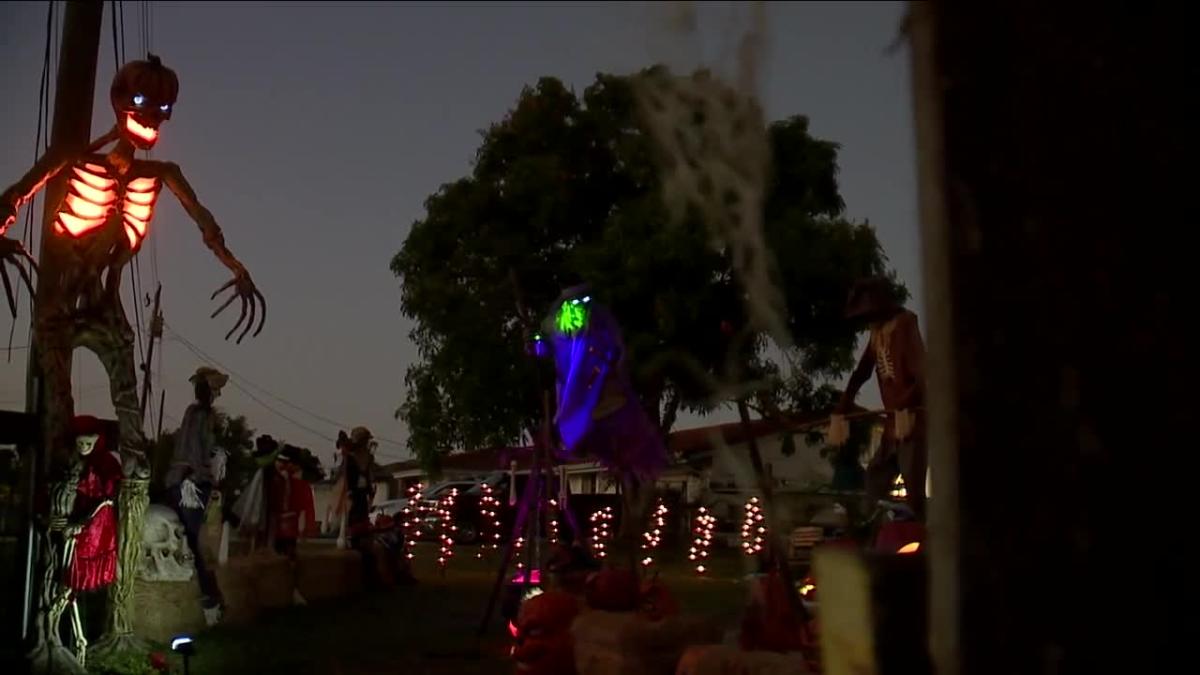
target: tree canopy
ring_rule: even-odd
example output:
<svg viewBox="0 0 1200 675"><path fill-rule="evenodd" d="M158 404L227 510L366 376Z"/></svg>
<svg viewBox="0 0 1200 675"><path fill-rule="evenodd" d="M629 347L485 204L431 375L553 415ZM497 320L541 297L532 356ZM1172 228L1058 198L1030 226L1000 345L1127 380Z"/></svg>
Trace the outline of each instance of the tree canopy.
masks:
<svg viewBox="0 0 1200 675"><path fill-rule="evenodd" d="M522 322L522 306L539 319L564 287L586 280L622 323L634 383L648 410L666 433L680 408L704 413L722 402L714 383L728 380L734 363L738 377L765 376L774 384L758 397L772 409L810 408L826 404L831 396L824 385L853 366L856 329L842 318L847 289L860 276L887 274L886 259L870 224L848 220L837 184L837 143L811 137L806 117L794 116L771 124L772 176L765 205L764 233L777 259L778 281L787 299L788 327L795 345L787 356L798 367L784 374L769 357L768 342L759 335L735 341L746 321L740 289L726 253L716 248L699 215L673 220L663 204L653 147L641 123L629 78L602 74L579 96L555 78L544 78L521 93L514 109L484 132L469 175L441 187L425 201L425 218L416 221L390 268L402 281L401 310L416 323L411 335L420 358L406 373L407 396L397 414L409 425L409 448L430 467L442 451L512 444L539 422L541 411L538 365L524 354L529 326Z"/></svg>

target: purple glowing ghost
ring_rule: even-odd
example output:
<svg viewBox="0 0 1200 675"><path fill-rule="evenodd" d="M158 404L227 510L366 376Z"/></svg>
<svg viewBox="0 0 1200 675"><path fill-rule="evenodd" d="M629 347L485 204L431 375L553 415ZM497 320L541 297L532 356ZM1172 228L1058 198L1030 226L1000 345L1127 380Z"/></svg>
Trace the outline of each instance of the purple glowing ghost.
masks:
<svg viewBox="0 0 1200 675"><path fill-rule="evenodd" d="M621 331L613 315L591 297L587 286L577 286L563 292L545 323L542 341L548 341L555 362L557 378L557 412L554 420L567 455L571 458L589 454L606 467L623 475L630 474L643 479L654 478L666 464L666 451L657 428L649 419L632 387L625 365Z"/></svg>

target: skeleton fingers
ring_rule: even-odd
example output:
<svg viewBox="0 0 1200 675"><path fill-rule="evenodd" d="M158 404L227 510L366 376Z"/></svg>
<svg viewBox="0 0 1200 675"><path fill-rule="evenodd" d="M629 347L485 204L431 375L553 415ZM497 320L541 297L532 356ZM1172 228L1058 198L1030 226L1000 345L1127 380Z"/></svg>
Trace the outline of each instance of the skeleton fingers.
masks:
<svg viewBox="0 0 1200 675"><path fill-rule="evenodd" d="M31 294L34 292L34 285L29 271L25 266L26 262L35 273L37 269L36 262L19 241L0 236L0 281L3 285L6 300L14 320L17 315L17 291L14 287L13 279L10 275L6 265L11 265L15 268Z"/></svg>
<svg viewBox="0 0 1200 675"><path fill-rule="evenodd" d="M210 298L215 300L225 290L232 289L232 293L212 314L210 318L214 318L227 308L236 298L241 300L240 313L237 321L225 337L227 341L240 327L244 327L235 342L240 343L254 326L257 314L258 324L253 334L256 338L262 330L265 323L266 313L266 305L264 297L254 284L248 273L242 272L216 290Z"/></svg>

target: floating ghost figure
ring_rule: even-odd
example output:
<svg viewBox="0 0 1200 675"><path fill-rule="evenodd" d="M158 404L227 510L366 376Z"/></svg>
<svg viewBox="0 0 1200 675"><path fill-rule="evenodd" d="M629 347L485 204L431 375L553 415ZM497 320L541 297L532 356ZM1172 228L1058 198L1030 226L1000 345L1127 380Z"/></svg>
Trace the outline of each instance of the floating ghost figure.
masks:
<svg viewBox="0 0 1200 675"><path fill-rule="evenodd" d="M650 420L633 389L626 367L621 332L614 316L591 296L586 285L568 288L554 305L531 349L536 356L553 356L556 369L557 412L554 420L566 454L571 457L590 455L607 468L623 475L646 479L652 478L666 465L666 451L657 428Z"/></svg>

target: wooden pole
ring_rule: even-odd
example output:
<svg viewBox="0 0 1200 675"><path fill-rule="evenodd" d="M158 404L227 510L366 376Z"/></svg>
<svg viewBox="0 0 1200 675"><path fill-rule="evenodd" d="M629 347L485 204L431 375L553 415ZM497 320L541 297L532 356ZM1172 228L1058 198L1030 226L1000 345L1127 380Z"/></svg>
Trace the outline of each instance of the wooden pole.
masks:
<svg viewBox="0 0 1200 675"><path fill-rule="evenodd" d="M63 152L82 152L90 142L92 112L103 15L103 0L71 0L65 3L62 39L54 98L55 103L50 140L51 147ZM38 282L32 318L36 321L39 307L58 287L53 282L64 262L64 251L54 245L53 224L67 189L68 172L63 172L47 183L43 193L44 208L42 222ZM44 409L41 378L37 357L37 332L35 328L28 357L27 374L27 412L41 414Z"/></svg>
<svg viewBox="0 0 1200 675"><path fill-rule="evenodd" d="M54 98L55 103L50 141L52 147L65 152L84 150L90 142L91 122L103 13L103 2L99 0L72 0L65 3L62 39ZM34 328L27 360L26 410L44 420L45 408L43 380L38 361L36 321L39 309L48 298L52 301L58 284L53 283L63 264L63 253L54 246L53 223L66 193L68 174L64 171L48 183L43 194L44 209L42 223L38 282L32 313ZM48 474L52 448L46 446L57 437L43 426L42 451L34 454L35 485L41 485ZM28 618L34 610L32 600L38 594L31 588L39 583L41 574L28 575L32 581L25 595L24 615ZM27 564L33 567L46 563L31 556ZM26 621L26 639L30 638L29 626L33 623ZM33 537L31 521L26 536Z"/></svg>
<svg viewBox="0 0 1200 675"><path fill-rule="evenodd" d="M158 284L154 298L153 308L151 319L150 337L145 360L141 367L143 374L143 387L140 402L140 415L144 423L151 386L151 371L155 344L156 340L160 340L162 335L162 319L160 311L160 303L162 287Z"/></svg>

